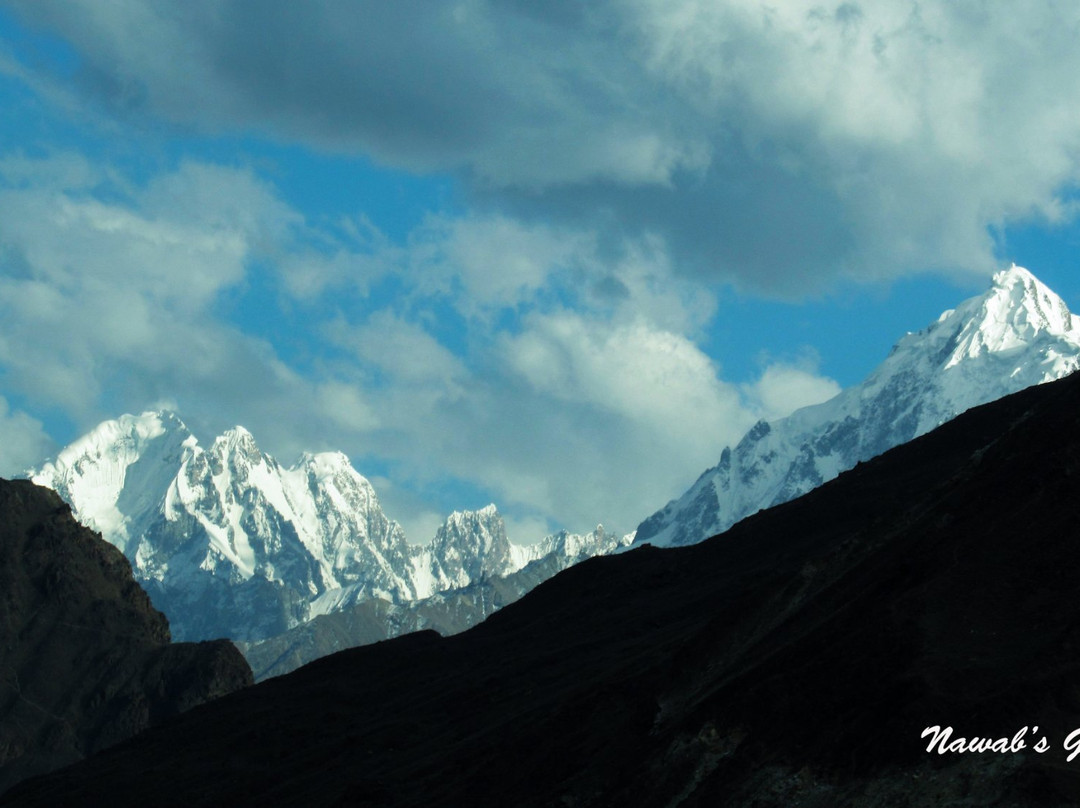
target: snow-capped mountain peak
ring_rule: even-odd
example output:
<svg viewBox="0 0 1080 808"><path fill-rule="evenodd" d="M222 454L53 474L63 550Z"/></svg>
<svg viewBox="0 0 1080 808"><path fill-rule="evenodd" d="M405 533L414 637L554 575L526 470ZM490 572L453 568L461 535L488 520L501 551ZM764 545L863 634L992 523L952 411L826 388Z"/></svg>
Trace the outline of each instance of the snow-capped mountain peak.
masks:
<svg viewBox="0 0 1080 808"><path fill-rule="evenodd" d="M1031 345L1041 338L1069 337L1072 341L1080 338L1080 331L1064 301L1023 267L1013 266L994 275L992 288L981 297L952 312L946 320L962 322L961 327L955 337L955 346L944 366L949 367L984 354L1019 350Z"/></svg>
<svg viewBox="0 0 1080 808"><path fill-rule="evenodd" d="M192 436L183 421L174 413L167 411L158 412L152 411L137 415L125 415L113 420L105 421L61 451L52 463L55 468L74 471L78 467L85 472L92 466L98 466L104 471L106 467L122 472L132 463L139 459L155 443L167 438L170 445L181 444Z"/></svg>
<svg viewBox="0 0 1080 808"><path fill-rule="evenodd" d="M250 432L242 426L237 425L227 430L215 439L213 445L216 446L221 446L228 450L242 449L246 451L250 451L257 448L254 438Z"/></svg>
<svg viewBox="0 0 1080 808"><path fill-rule="evenodd" d="M719 464L703 473L686 494L670 503L639 525L636 541L664 545L692 544L722 531L754 512L795 498L860 462L927 432L964 411L1029 386L1060 378L1080 368L1080 326L1063 301L1026 269L1015 265L995 274L989 290L944 313L925 329L902 337L885 360L863 382L818 405L804 408L777 422L756 424L735 447L721 450Z"/></svg>
<svg viewBox="0 0 1080 808"><path fill-rule="evenodd" d="M354 470L348 457L340 451L329 451L317 453L304 453L297 465L311 470L319 481L328 479L344 471L350 472Z"/></svg>
<svg viewBox="0 0 1080 808"><path fill-rule="evenodd" d="M438 530L429 548L432 572L443 588L466 586L471 581L487 576L503 575L516 570L511 545L507 537L504 521L493 503L477 511L454 511Z"/></svg>
<svg viewBox="0 0 1080 808"><path fill-rule="evenodd" d="M402 529L384 516L370 483L353 469L345 456L337 451L305 456L288 470L260 450L252 434L241 425L225 431L204 449L174 412L149 412L104 422L29 476L36 482L56 489L72 506L78 518L123 550L158 606L169 614L177 637L262 636L283 630L307 617L307 601L331 589L357 585L367 596L412 597L414 586L401 571L408 566L409 549Z"/></svg>
<svg viewBox="0 0 1080 808"><path fill-rule="evenodd" d="M54 459L28 475L36 483L54 488L68 502L80 502L79 516L88 526L110 536L113 543L125 551L129 540L129 524L142 512L156 504L150 492L158 490L198 442L175 412L163 411L122 416L102 423L61 451Z"/></svg>

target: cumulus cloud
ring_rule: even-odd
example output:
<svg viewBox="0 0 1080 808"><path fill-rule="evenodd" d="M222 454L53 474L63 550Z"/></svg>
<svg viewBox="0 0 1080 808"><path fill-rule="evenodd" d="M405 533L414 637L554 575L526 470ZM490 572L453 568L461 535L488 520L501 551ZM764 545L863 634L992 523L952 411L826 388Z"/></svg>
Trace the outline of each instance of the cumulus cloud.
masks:
<svg viewBox="0 0 1080 808"><path fill-rule="evenodd" d="M79 424L167 397L212 431L241 420L277 454L340 447L362 465L374 457L417 529L430 527L435 511L410 492L462 479L511 508L522 530L546 522L584 530L603 518L624 529L681 490L757 417L773 418L837 392L812 361L772 362L753 383L733 384L699 346L716 312L715 279L772 296L800 297L843 277L876 281L931 268L983 271L992 264L993 228L1027 218L1068 220L1080 151L1080 58L1071 34L1080 13L1042 0L984 7L933 0L895 3L758 3L735 0L602 0L593 4L496 1L365 3L196 0L180 5L12 0L22 19L68 40L73 57L52 75L0 53L0 71L23 82L44 103L90 109L122 129L257 137L455 177L456 209L436 210L404 237L389 238L359 211L328 224L310 221L252 168L187 161L138 179L70 152L0 159L0 362L13 395L59 408Z"/></svg>
<svg viewBox="0 0 1080 808"><path fill-rule="evenodd" d="M784 417L801 408L829 400L840 392L841 388L834 380L820 375L812 357L796 363L773 363L766 366L757 381L741 386L749 409L757 413L759 418L769 421Z"/></svg>
<svg viewBox="0 0 1080 808"><path fill-rule="evenodd" d="M688 335L703 327L716 305L709 294L674 277L663 247L647 237L606 253L588 231L527 225L501 217L464 216L424 222L403 246L384 243L370 254L370 261L389 265L405 291L366 314L342 310L325 324L322 334L348 358L334 367L342 383L358 388L376 418L358 441L368 453L391 461L396 493L390 496L415 511L401 514L406 523L430 527L431 510L417 509L402 492L406 484L439 486L450 480L467 480L501 505L521 531L543 524L589 530L601 518L630 530L648 505L674 495L754 421L739 389L719 378L719 370ZM454 306L462 321L447 343L435 308ZM344 424L352 407L341 405L339 423ZM527 264L518 255L529 245ZM482 507L486 501L454 505Z"/></svg>
<svg viewBox="0 0 1080 808"><path fill-rule="evenodd" d="M0 356L11 383L29 395L57 404L84 416L101 394L105 368L114 362L139 371L142 378L161 374L163 369L182 366L195 376L213 376L233 361L244 339L227 333L207 317L207 308L222 290L239 283L265 229L279 229L281 208L250 174L206 166L187 165L138 189L117 188L110 177L67 154L59 159L10 157L0 163L0 240L4 273L0 277L0 305L5 325L0 345ZM125 201L102 201L130 190L135 196ZM154 395L173 395L172 389Z"/></svg>
<svg viewBox="0 0 1080 808"><path fill-rule="evenodd" d="M662 240L648 236L606 246L587 228L556 227L473 213L427 220L398 245L372 231L363 238L315 229L250 169L187 162L137 183L64 153L49 158L0 160L0 364L13 392L60 409L81 425L169 399L203 438L240 421L286 463L302 450L343 449L363 474L373 461L386 485L387 509L422 541L439 513L420 492L465 484L478 501L453 502L452 507L481 507L493 498L509 516L519 542L536 541L542 526L587 530L600 521L624 530L684 488L759 416L832 390L809 366L768 368L752 392L728 382L694 339L716 309L711 294L678 277ZM3 423L25 428L28 442L15 454L21 457L40 444L41 428L16 414ZM298 266L319 265L320 287L295 290ZM370 279L394 277L396 294L371 297ZM283 353L297 340L317 361L286 360ZM277 280L276 294L245 298L249 290ZM228 320L226 301L246 302L240 320Z"/></svg>
<svg viewBox="0 0 1080 808"><path fill-rule="evenodd" d="M710 441L730 439L744 426L731 416L739 411L738 392L720 381L712 361L686 337L654 328L643 322L627 325L590 322L576 314L562 312L534 319L524 333L506 339L502 347L510 367L539 392L572 402L582 402L669 433L685 430L684 439L688 445L696 439Z"/></svg>
<svg viewBox="0 0 1080 808"><path fill-rule="evenodd" d="M531 299L549 283L552 275L571 271L590 250L589 236L581 231L538 224L528 225L502 215L471 215L462 217L434 216L411 239L410 261L421 289L449 293L459 288L459 305L468 308L470 314L493 308L512 307Z"/></svg>
<svg viewBox="0 0 1080 808"><path fill-rule="evenodd" d="M434 382L447 389L451 389L466 375L461 361L433 337L424 330L421 324L404 320L389 310L376 311L361 327L352 327L342 320L336 320L327 326L327 333L335 343L354 352L357 357L389 377L409 385Z"/></svg>
<svg viewBox="0 0 1080 808"><path fill-rule="evenodd" d="M22 474L54 449L54 444L46 433L42 423L24 412L12 411L7 400L0 395L0 477L11 478Z"/></svg>
<svg viewBox="0 0 1080 808"><path fill-rule="evenodd" d="M33 1L13 3L28 22L56 31L75 46L83 89L119 115L161 118L212 133L259 130L269 137L364 155L409 171L455 171L475 194L513 217L582 224L606 233L649 232L667 243L681 272L732 280L747 289L790 297L825 288L838 276L880 279L929 268L985 272L992 263L992 228L1014 221L1073 216L1064 199L1076 183L1080 126L1073 111L1080 88L1080 56L1072 35L1080 11L1046 0L978 7L939 0L894 3L655 0L530 4L489 0L385 3L229 3L195 0L177 11L153 4ZM505 296L532 282L528 265L495 279L487 293Z"/></svg>
<svg viewBox="0 0 1080 808"><path fill-rule="evenodd" d="M166 399L175 401L185 416L212 429L224 429L242 418L250 428L273 435L283 449L293 453L308 447L323 429L315 422L347 412L351 429L368 428L375 420L355 388L344 389L332 376L305 377L282 361L271 343L277 311L261 310L264 337L229 322L222 316L222 296L242 293L252 276L252 267L290 249L293 230L303 219L280 201L274 191L249 170L188 162L138 185L117 172L92 167L75 153L45 157L8 156L0 164L0 360L8 387L30 401L61 409L80 427ZM294 425L286 438L281 423Z"/></svg>

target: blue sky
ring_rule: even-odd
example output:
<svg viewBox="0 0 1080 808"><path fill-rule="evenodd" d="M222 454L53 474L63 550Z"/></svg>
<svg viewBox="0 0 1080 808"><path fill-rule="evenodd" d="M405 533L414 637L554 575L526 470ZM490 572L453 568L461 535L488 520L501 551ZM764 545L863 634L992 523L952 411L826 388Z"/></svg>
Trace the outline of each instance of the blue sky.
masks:
<svg viewBox="0 0 1080 808"><path fill-rule="evenodd" d="M193 2L176 4L9 0L0 11L0 473L15 474L104 419L153 407L174 406L204 442L238 422L286 464L304 450L345 450L413 540L425 541L448 510L499 504L515 541L532 542L552 529L586 530L597 522L626 531L682 491L758 418L776 418L860 381L900 337L986 287L992 272L1016 260L1078 308L1076 194L1080 161L1080 13L1055 4L741 2L736 0L603 0L599 2Z"/></svg>

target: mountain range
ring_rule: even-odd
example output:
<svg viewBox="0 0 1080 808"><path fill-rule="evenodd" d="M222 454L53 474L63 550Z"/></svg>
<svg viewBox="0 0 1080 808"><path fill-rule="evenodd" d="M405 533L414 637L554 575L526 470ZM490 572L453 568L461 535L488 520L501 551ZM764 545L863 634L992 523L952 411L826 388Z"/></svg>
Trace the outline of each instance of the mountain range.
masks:
<svg viewBox="0 0 1080 808"><path fill-rule="evenodd" d="M327 653L429 627L448 635L469 628L563 569L586 558L624 550L629 545L687 546L724 530L750 514L793 499L858 464L926 432L971 407L1065 375L1080 367L1080 326L1062 300L1025 269L1014 266L995 275L989 289L900 340L883 363L862 382L830 400L772 422L759 422L686 492L625 536L598 529L586 534L559 533L527 547L510 543L496 507L452 513L428 545L410 544L400 526L386 516L370 483L339 453L306 454L288 469L260 450L253 436L241 427L232 428L204 448L174 412L152 412L106 421L30 474L34 481L57 490L79 518L125 552L156 606L168 615L178 640L230 637L238 642L259 678L284 673Z"/></svg>
<svg viewBox="0 0 1080 808"><path fill-rule="evenodd" d="M382 510L371 486L340 453L311 454L284 468L238 426L203 448L175 413L157 412L107 421L35 472L124 553L79 528L59 498L27 481L0 484L1 638L6 649L0 691L0 787L89 754L91 759L0 795L4 805L194 803L619 805L1071 805L1080 799L1080 780L1067 761L1080 725L1076 680L1077 481L1080 477L1080 374L1054 382L1080 365L1078 329L1065 304L1024 269L1013 267L995 276L991 289L903 339L863 384L773 423L759 423L687 492L629 535L560 533L528 548L512 545L495 507L452 514L427 546L412 545ZM940 753L923 736L935 725L968 738L1046 737L1047 748L992 754ZM262 684L247 688L252 672L228 642L169 645L169 625L131 579L132 568L158 605L177 612L193 634L230 626ZM727 521L737 523L710 541L701 538ZM176 713L241 687L194 712ZM154 724L133 742L108 746Z"/></svg>
<svg viewBox="0 0 1080 808"><path fill-rule="evenodd" d="M1070 759L1080 721L1080 604L1075 595L1080 569L1080 374L973 408L929 433L859 465L804 496L747 518L720 536L692 546L662 549L647 546L585 561L551 578L469 631L447 638L428 630L332 655L187 712L76 765L23 783L0 797L2 806L255 804L396 806L461 805L788 808L957 806L1068 806L1080 801L1080 771ZM942 751L925 732L936 727L965 747L988 738L998 752Z"/></svg>
<svg viewBox="0 0 1080 808"><path fill-rule="evenodd" d="M359 603L411 604L488 579L510 575L549 556L555 562L542 565L553 573L579 559L629 543L631 537L613 536L600 528L584 535L561 533L527 546L511 544L496 507L452 513L428 545L410 544L399 524L385 516L372 486L340 452L305 454L289 468L260 450L253 436L243 427L231 428L204 449L177 414L168 411L128 415L104 422L29 475L33 481L58 491L81 521L123 551L156 606L167 614L178 640L198 640L220 637L252 642L276 636L319 615L339 611Z"/></svg>

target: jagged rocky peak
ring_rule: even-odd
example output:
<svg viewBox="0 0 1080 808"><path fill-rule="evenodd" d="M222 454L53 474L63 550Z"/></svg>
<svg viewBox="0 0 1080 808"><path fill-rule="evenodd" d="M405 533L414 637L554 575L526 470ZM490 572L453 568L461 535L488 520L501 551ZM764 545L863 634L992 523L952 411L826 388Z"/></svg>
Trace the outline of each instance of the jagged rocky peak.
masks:
<svg viewBox="0 0 1080 808"><path fill-rule="evenodd" d="M452 535L474 528L484 532L487 537L500 532L505 538L505 525L502 517L499 513L496 506L492 503L479 510L464 510L452 512L447 518L444 524L438 531L436 541L441 536Z"/></svg>
<svg viewBox="0 0 1080 808"><path fill-rule="evenodd" d="M309 522L312 518L317 522L330 517L337 527L324 532L325 552L332 557L341 551L343 541L350 544L372 540L387 548L396 547L392 552L401 553L407 542L400 525L385 516L375 490L369 481L354 468L346 455L340 452L322 452L317 454L305 453L296 464L284 474L298 508L298 515ZM353 538L349 539L347 525L352 525ZM339 555L336 565L342 566ZM313 524L309 530L317 531Z"/></svg>
<svg viewBox="0 0 1080 808"><path fill-rule="evenodd" d="M104 421L73 445L90 443L107 444L122 444L126 442L136 447L170 432L182 432L185 436L191 434L186 425L177 413L172 410L147 410L138 415L124 414L115 419Z"/></svg>
<svg viewBox="0 0 1080 808"><path fill-rule="evenodd" d="M992 289L986 296L988 313L1002 313L1018 326L1023 325L1029 332L1043 330L1060 334L1076 332L1073 318L1065 302L1030 272L1026 269L1013 264L1009 269L1003 270L995 275ZM990 300L997 304L990 306Z"/></svg>
<svg viewBox="0 0 1080 808"><path fill-rule="evenodd" d="M454 511L438 530L429 548L435 572L459 586L484 575L506 574L516 568L511 546L506 533L505 522L493 503L479 510Z"/></svg>
<svg viewBox="0 0 1080 808"><path fill-rule="evenodd" d="M305 453L291 471L304 473L313 485L325 487L331 485L340 492L351 491L353 496L360 496L360 501L352 503L366 508L379 509L378 497L370 481L356 470L347 456L338 450L313 454Z"/></svg>
<svg viewBox="0 0 1080 808"><path fill-rule="evenodd" d="M186 456L196 447L197 441L180 418L170 411L149 411L136 416L127 414L102 423L64 449L56 457L26 475L34 482L56 490L73 508L80 521L103 534L112 543L126 551L133 536L131 529L147 511L157 507L159 495L154 493L176 474Z"/></svg>
<svg viewBox="0 0 1080 808"><path fill-rule="evenodd" d="M1080 322L1074 318L1063 300L1025 268L1014 265L997 273L987 291L943 313L933 325L901 339L890 356L855 389L863 399L881 396L921 399L911 411L918 419L917 431L908 438L926 432L967 409L1024 388L1063 377L1080 367ZM919 384L924 388L920 395L915 392Z"/></svg>
<svg viewBox="0 0 1080 808"><path fill-rule="evenodd" d="M524 550L531 551L533 558L541 558L549 555L559 559L564 568L592 556L609 554L620 548L628 546L633 542L635 533L621 534L605 529L604 524L598 524L593 531L583 534L577 534L562 530L543 539L539 544Z"/></svg>
<svg viewBox="0 0 1080 808"><path fill-rule="evenodd" d="M237 425L227 430L215 439L213 445L213 451L218 454L225 455L239 455L255 463L263 457L252 434L245 427Z"/></svg>
<svg viewBox="0 0 1080 808"><path fill-rule="evenodd" d="M326 451L328 452L311 453L305 452L301 457L297 465L311 470L320 479L332 477L343 472L353 475L360 476L353 467L348 457L340 451Z"/></svg>
<svg viewBox="0 0 1080 808"><path fill-rule="evenodd" d="M407 570L408 545L398 525L386 518L370 485L338 451L306 456L289 470L260 450L253 435L241 425L225 431L204 450L174 413L146 413L107 421L63 451L58 459L32 474L34 481L57 490L72 506L78 518L125 552L157 605L169 614L178 637L189 638L224 636L251 638L281 631L308 617L308 602L326 590L360 584L366 592L397 598L412 591Z"/></svg>

